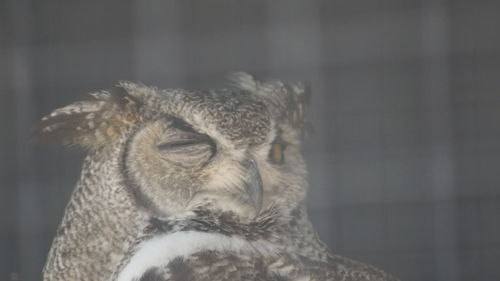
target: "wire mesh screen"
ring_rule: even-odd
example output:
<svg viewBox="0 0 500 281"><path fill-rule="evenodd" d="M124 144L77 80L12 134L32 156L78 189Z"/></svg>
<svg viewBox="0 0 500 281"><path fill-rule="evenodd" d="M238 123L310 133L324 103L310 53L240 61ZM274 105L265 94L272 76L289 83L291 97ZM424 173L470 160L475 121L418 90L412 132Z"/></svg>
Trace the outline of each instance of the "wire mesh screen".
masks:
<svg viewBox="0 0 500 281"><path fill-rule="evenodd" d="M320 235L334 252L375 265L405 280L500 280L500 162L500 33L499 1L412 1L408 0L316 1L136 1L129 0L91 1L60 1L6 0L0 2L0 73L2 145L0 175L0 280L38 280L53 236L80 170L83 153L54 146L41 146L33 143L31 133L36 120L53 109L70 103L90 91L108 88L120 80L131 80L164 88L219 88L225 86L224 78L230 71L243 70L262 78L311 81L313 94L308 116L316 132L304 141L304 150L310 170L309 213Z"/></svg>

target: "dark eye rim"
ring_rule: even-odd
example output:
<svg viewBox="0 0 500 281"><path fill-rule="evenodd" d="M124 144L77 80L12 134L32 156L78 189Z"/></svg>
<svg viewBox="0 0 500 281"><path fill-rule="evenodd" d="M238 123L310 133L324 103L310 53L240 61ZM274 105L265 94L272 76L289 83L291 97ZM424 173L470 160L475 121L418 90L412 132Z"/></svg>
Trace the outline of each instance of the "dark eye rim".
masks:
<svg viewBox="0 0 500 281"><path fill-rule="evenodd" d="M209 138L205 136L206 137L200 138L180 139L168 141L166 142L157 144L157 148L161 150L179 148L186 147L194 145L203 144L208 144L212 146L216 146L215 145Z"/></svg>

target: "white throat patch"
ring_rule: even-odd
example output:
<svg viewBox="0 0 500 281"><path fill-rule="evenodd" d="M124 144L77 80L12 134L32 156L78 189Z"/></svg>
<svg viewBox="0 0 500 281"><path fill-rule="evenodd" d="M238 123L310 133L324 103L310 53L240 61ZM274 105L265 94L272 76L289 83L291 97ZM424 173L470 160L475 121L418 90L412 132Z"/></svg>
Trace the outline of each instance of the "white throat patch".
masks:
<svg viewBox="0 0 500 281"><path fill-rule="evenodd" d="M260 254L264 256L275 256L278 251L277 247L265 241L248 241L238 237L231 237L220 234L192 231L180 232L154 237L151 239L143 242L138 245L138 250L119 274L117 281L131 281L136 278L138 279L149 269L153 267L163 267L169 264L169 262L178 257L182 257L186 258L195 253L207 250L212 250L222 252L233 252L243 254L243 253L250 254L248 253Z"/></svg>

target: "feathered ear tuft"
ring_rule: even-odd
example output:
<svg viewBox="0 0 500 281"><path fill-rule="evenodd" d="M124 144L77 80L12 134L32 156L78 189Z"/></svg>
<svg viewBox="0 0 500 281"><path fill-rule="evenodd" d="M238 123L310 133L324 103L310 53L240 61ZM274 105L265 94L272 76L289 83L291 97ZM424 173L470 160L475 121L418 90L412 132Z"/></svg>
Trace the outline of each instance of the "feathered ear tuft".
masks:
<svg viewBox="0 0 500 281"><path fill-rule="evenodd" d="M276 117L295 128L299 129L303 134L309 134L312 130L310 125L304 120L305 110L310 101L311 95L311 89L309 83L305 82L294 82L268 81L260 82L251 75L244 72L236 72L229 75L229 78L236 88L247 91L264 99Z"/></svg>
<svg viewBox="0 0 500 281"><path fill-rule="evenodd" d="M257 91L259 86L259 82L252 75L245 72L233 72L228 75L228 78L232 85L236 87L237 88L245 90L251 92L255 92Z"/></svg>
<svg viewBox="0 0 500 281"><path fill-rule="evenodd" d="M89 99L76 102L62 108L57 109L50 114L42 118L37 129L37 133L38 139L42 142L58 141L69 145L73 145L91 149L95 149L118 137L124 128L129 125L137 124L139 117L138 111L142 103L126 91L126 89L118 85L107 91L103 91L90 94Z"/></svg>

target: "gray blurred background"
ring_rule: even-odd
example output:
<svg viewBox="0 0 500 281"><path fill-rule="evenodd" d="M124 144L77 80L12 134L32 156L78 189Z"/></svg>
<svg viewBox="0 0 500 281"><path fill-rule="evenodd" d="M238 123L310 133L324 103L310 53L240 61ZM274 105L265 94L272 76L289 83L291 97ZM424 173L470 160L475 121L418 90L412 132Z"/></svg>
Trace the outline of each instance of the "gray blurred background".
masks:
<svg viewBox="0 0 500 281"><path fill-rule="evenodd" d="M224 78L229 71L245 70L265 79L306 80L312 83L313 97L309 115L317 133L305 141L304 151L308 160L312 185L309 210L320 235L335 252L373 264L406 280L471 281L500 280L500 1L330 0L326 1L169 1L109 0L105 1L0 0L0 127L2 131L0 157L0 281L17 276L19 280L38 280L52 238L79 173L84 152L65 149L59 146L40 146L30 141L32 129L37 119L54 109L74 101L87 92L110 87L119 80L132 80L164 88L218 88L226 85Z"/></svg>

